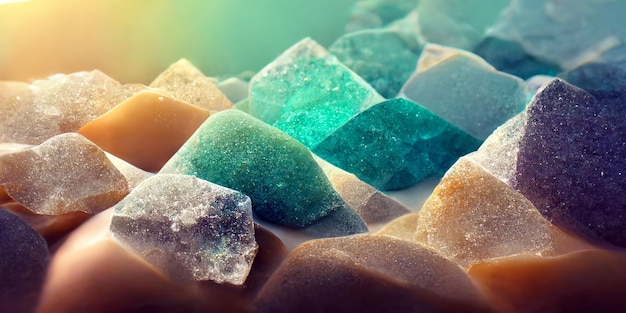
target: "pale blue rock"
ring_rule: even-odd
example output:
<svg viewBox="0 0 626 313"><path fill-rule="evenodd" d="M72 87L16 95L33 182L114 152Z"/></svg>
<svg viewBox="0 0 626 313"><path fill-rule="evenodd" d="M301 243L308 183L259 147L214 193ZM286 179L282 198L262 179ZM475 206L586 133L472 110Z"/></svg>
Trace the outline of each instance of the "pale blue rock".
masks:
<svg viewBox="0 0 626 313"><path fill-rule="evenodd" d="M488 30L496 21L509 4L511 0L490 0L488 3L483 0L420 0L417 9L419 17L418 21L421 34L429 42L463 49L470 50L474 48L485 36Z"/></svg>
<svg viewBox="0 0 626 313"><path fill-rule="evenodd" d="M619 58L623 58L624 47L623 43L626 39L626 27L624 27L624 15L626 11L626 1L560 0L512 0L506 14L502 15L493 28L491 35L500 39L515 42L522 46L525 51L540 60L555 64L565 70L570 70L583 64L600 58L606 61L614 61Z"/></svg>
<svg viewBox="0 0 626 313"><path fill-rule="evenodd" d="M400 96L416 102L478 139L484 140L499 126L518 113L524 110L532 95L524 81L517 77L498 71L478 56L466 51L431 44L427 44L418 62L417 70L401 89Z"/></svg>
<svg viewBox="0 0 626 313"><path fill-rule="evenodd" d="M325 49L310 38L305 38L290 48L251 79L250 83L248 112L255 117L285 132L308 147L313 147L354 115L379 102L385 100L369 84L339 61Z"/></svg>

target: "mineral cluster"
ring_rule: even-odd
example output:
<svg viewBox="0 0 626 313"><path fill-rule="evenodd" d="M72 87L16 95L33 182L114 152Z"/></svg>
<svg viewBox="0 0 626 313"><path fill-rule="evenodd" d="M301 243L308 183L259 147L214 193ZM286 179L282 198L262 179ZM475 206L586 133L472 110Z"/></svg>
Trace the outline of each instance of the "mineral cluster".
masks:
<svg viewBox="0 0 626 313"><path fill-rule="evenodd" d="M626 42L625 1L497 0L487 4L477 0L356 0L345 33L326 46L309 37L294 43L258 72L223 78L207 77L187 59L174 63L149 84L123 84L97 70L49 76L31 82L0 81L0 238L0 312L30 313L95 312L626 312Z"/></svg>

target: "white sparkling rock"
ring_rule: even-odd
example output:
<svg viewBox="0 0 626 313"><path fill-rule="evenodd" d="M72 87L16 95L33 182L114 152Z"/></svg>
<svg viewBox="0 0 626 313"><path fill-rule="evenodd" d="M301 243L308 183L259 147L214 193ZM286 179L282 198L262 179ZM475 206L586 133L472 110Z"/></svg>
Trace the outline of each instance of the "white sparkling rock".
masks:
<svg viewBox="0 0 626 313"><path fill-rule="evenodd" d="M94 214L113 206L128 194L128 184L126 179L120 171L109 161L103 150L79 134L73 133L66 133L54 137L37 146L31 148L21 145L14 145L14 152L8 151L4 152L0 151L0 187L13 199L38 214L55 215L78 211Z"/></svg>
<svg viewBox="0 0 626 313"><path fill-rule="evenodd" d="M138 186L122 201L115 207L110 228L115 238L126 248L135 252L175 281L204 280L240 285L244 283L249 273L258 248L254 235L254 226L250 199L244 194L197 178L193 176L173 174L159 174L147 179Z"/></svg>
<svg viewBox="0 0 626 313"><path fill-rule="evenodd" d="M78 72L66 75L58 74L51 76L44 80L38 80L29 85L29 90L22 93L13 105L14 111L7 118L0 122L0 141L30 144L38 144L58 134L76 131L85 124L103 114L133 93L137 87L127 87L97 70L89 72Z"/></svg>

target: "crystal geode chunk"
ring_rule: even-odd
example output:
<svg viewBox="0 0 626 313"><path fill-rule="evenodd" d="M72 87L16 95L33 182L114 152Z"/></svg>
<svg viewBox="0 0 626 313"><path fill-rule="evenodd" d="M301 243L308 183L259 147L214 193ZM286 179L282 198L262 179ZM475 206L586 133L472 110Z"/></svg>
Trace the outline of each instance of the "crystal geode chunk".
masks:
<svg viewBox="0 0 626 313"><path fill-rule="evenodd" d="M13 199L38 214L55 215L77 211L93 214L108 208L118 202L129 192L127 180L123 175L109 160L102 150L79 134L73 133L66 133L54 137L35 147L6 154L0 156L0 187Z"/></svg>
<svg viewBox="0 0 626 313"><path fill-rule="evenodd" d="M480 141L442 119L420 105L404 99L398 98L380 103L353 117L314 148L313 152L327 161L351 173L378 189L385 190L406 188L433 174L442 174L461 156L478 148Z"/></svg>
<svg viewBox="0 0 626 313"><path fill-rule="evenodd" d="M150 90L138 92L113 108L105 114L88 123L78 130L78 132L105 150L147 171L155 172L159 170L209 116L209 111L197 106L180 101L161 93Z"/></svg>
<svg viewBox="0 0 626 313"><path fill-rule="evenodd" d="M176 281L199 280L210 280L220 283L224 282L237 285L244 283L250 270L258 247L255 238L250 199L242 193L187 175L159 174L147 179L134 189L125 199L115 206L110 228L114 236L124 246L135 252Z"/></svg>
<svg viewBox="0 0 626 313"><path fill-rule="evenodd" d="M626 247L626 199L623 195L626 185L626 122L624 118L624 103L614 102L612 98L599 99L557 78L537 94L527 109L527 121L523 136L520 141L515 174L512 185L534 204L545 217L556 225L593 239L601 239L622 247Z"/></svg>
<svg viewBox="0 0 626 313"><path fill-rule="evenodd" d="M259 119L285 132L310 148L315 146L333 131L355 114L375 104L384 100L370 85L340 62L324 48L310 38L306 38L293 46L254 76L250 82L249 113Z"/></svg>
<svg viewBox="0 0 626 313"><path fill-rule="evenodd" d="M217 80L206 76L198 69L186 59L181 59L169 67L156 78L149 86L150 87L159 89L171 94L172 97L203 108L212 112L219 111L232 108L232 103L216 86Z"/></svg>
<svg viewBox="0 0 626 313"><path fill-rule="evenodd" d="M5 130L0 133L0 141L30 144L38 144L58 134L77 131L81 126L103 114L133 93L136 87L125 86L99 71L95 70L90 72L79 72L66 75L59 74L51 76L44 80L38 80L32 83L27 93L21 95L14 105L15 113L0 121L0 129Z"/></svg>
<svg viewBox="0 0 626 313"><path fill-rule="evenodd" d="M308 227L327 216L334 214L347 214L342 218L345 228L336 227L335 235L343 235L368 231L363 222L338 195L307 149L297 141L281 131L262 122L247 114L237 110L227 110L212 115L203 124L162 169L160 173L169 173L193 175L220 185L243 192L253 200L253 211L265 220L285 226L300 228Z"/></svg>
<svg viewBox="0 0 626 313"><path fill-rule="evenodd" d="M418 62L417 70L403 87L400 96L416 102L475 137L484 140L499 126L523 110L530 99L531 95L524 81L517 77L505 73L499 72L481 58L469 52L432 44L427 44Z"/></svg>

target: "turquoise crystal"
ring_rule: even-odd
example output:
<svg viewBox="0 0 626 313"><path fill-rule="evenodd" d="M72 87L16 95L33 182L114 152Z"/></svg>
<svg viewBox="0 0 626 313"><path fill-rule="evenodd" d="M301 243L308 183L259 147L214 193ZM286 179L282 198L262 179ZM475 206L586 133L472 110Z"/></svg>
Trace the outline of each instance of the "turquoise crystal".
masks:
<svg viewBox="0 0 626 313"><path fill-rule="evenodd" d="M329 51L338 57L337 58L365 80L385 98L392 98L397 95L405 81L410 77L416 66L423 44L416 32L410 31L411 27L405 27L411 19L410 17L386 28L363 30L347 34L341 37L329 47Z"/></svg>
<svg viewBox="0 0 626 313"><path fill-rule="evenodd" d="M160 173L188 174L244 193L252 199L253 209L257 215L266 220L284 226L300 228L307 227L336 211L349 211L349 217L353 222L343 230L343 235L368 231L365 225L336 192L306 147L279 130L266 124L239 110L227 110L210 116L163 168Z"/></svg>
<svg viewBox="0 0 626 313"><path fill-rule="evenodd" d="M515 115L523 110L531 98L531 94L523 80L517 77L498 71L478 56L466 51L430 44L425 47L418 63L417 70L404 86L400 95L420 104L478 139L485 139L499 126Z"/></svg>
<svg viewBox="0 0 626 313"><path fill-rule="evenodd" d="M385 26L405 16L418 5L419 0L360 0L355 4L351 13L349 22L346 26L346 30L349 32L365 29Z"/></svg>
<svg viewBox="0 0 626 313"><path fill-rule="evenodd" d="M484 0L420 0L417 9L419 16L418 20L420 31L426 40L433 43L459 48L471 50L482 40L489 29L509 4L510 0L490 0L487 5Z"/></svg>
<svg viewBox="0 0 626 313"><path fill-rule="evenodd" d="M307 37L289 49L251 79L248 112L263 121L280 129L310 148L315 146L346 121L354 115L383 100L381 96L361 78L350 70L321 46Z"/></svg>
<svg viewBox="0 0 626 313"><path fill-rule="evenodd" d="M354 117L318 145L313 151L327 161L356 175L362 180L381 190L400 189L410 186L433 174L442 174L455 162L457 158L478 148L481 142L417 104L400 98L380 103Z"/></svg>

